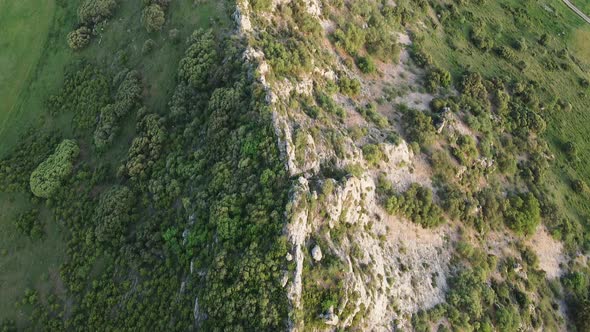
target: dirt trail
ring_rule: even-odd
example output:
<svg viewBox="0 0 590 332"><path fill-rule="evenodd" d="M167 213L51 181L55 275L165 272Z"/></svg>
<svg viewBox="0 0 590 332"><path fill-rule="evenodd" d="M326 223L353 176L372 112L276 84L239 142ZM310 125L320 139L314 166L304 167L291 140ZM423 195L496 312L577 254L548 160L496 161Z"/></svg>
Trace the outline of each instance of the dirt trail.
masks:
<svg viewBox="0 0 590 332"><path fill-rule="evenodd" d="M577 14L585 21L590 24L590 17L589 17L585 14L573 4L568 0L562 0L567 6Z"/></svg>

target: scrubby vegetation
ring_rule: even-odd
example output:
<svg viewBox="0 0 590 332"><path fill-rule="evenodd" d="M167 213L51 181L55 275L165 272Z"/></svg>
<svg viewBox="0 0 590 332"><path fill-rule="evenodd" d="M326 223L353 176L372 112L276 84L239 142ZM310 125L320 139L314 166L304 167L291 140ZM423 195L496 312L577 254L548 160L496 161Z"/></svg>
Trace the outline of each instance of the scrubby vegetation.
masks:
<svg viewBox="0 0 590 332"><path fill-rule="evenodd" d="M23 281L11 290L22 298L0 315L0 328L11 330L133 330L278 331L305 321L304 329L325 329L335 312L350 319L348 328L362 330L366 307L356 300L369 296L351 288L356 271L371 292L389 292L375 287L378 278L397 288L394 277L374 274L371 264L359 259L364 250L349 234L362 233L367 241L375 241L375 251L387 251L388 224L362 204L373 188L364 181L379 174L375 198L387 214L440 232L442 224L456 236L444 242L453 249L444 303L411 315L414 330L502 331L575 329L585 331L590 314L590 274L584 254L590 249L589 158L586 135L590 62L572 36L583 30L555 4L508 0L492 1L424 0L417 1L323 0L317 14L311 3L298 0L275 3L265 0L239 3L254 31L225 29L236 4L232 1L173 2L169 0L144 0L136 3L111 0L86 0L70 4L60 0L39 68L34 66L18 110L33 109L38 118L25 130L15 125L19 143L3 145L0 157L0 209L1 229L12 242L0 248L0 259L26 256L24 248L45 247L58 263L42 267L44 275ZM292 242L283 235L292 211L290 188L307 178L306 217L319 223L305 227L300 308L289 302ZM561 278L548 281L529 242L532 236L546 230L564 245L565 260L560 264ZM413 174L399 182L396 174L381 174L393 166ZM345 220L351 210L367 219L364 227ZM561 303L568 303L569 321L561 321ZM506 253L485 244L487 239L495 245L511 244ZM331 199L342 201L336 212L324 205ZM384 310L400 314L394 298ZM323 249L323 259L311 257L314 246ZM13 293L0 300L3 309L14 299ZM407 161L414 156L421 163L417 169ZM433 178L410 184L431 171ZM313 168L292 170L291 157L299 168ZM408 86L394 84L407 78Z"/></svg>

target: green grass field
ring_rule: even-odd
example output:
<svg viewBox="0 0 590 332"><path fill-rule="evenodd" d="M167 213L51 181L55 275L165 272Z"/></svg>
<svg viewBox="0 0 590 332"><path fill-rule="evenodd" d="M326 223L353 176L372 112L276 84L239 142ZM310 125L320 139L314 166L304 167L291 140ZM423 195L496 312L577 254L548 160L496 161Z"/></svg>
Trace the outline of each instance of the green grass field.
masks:
<svg viewBox="0 0 590 332"><path fill-rule="evenodd" d="M574 4L581 10L585 13L590 16L590 0L572 0L571 2Z"/></svg>
<svg viewBox="0 0 590 332"><path fill-rule="evenodd" d="M10 115L18 106L19 98L33 74L38 64L47 39L55 10L55 1L51 0L34 1L30 0L17 1L5 0L0 0L0 30L2 34L0 41L0 98L3 102L0 108L0 135L4 130Z"/></svg>

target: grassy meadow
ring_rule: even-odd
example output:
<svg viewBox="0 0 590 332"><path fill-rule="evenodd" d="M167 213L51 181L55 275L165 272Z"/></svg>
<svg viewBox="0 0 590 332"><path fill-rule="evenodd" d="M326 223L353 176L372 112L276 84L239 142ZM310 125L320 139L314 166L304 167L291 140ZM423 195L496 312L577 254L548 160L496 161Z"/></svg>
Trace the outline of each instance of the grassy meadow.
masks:
<svg viewBox="0 0 590 332"><path fill-rule="evenodd" d="M0 30L2 34L0 41L0 98L3 102L0 108L0 136L9 124L10 115L19 107L19 99L23 98L23 93L27 90L27 86L34 74L43 52L53 19L56 5L54 0L46 0L38 1L26 0L20 1L0 0Z"/></svg>

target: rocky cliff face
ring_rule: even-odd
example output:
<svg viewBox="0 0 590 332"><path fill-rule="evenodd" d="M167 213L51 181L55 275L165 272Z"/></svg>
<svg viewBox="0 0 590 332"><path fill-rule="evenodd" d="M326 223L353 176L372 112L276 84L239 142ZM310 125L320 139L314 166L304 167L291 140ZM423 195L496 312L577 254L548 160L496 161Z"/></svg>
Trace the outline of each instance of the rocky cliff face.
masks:
<svg viewBox="0 0 590 332"><path fill-rule="evenodd" d="M402 139L396 140L395 145L386 138L395 132L394 109L379 110L383 117L389 116L394 126L378 126L358 114L355 105L375 102L382 94L374 86L375 82L393 83L406 68L407 55L397 64L383 64L389 71L388 76L377 79L366 78L345 66L343 60L327 37L327 31L334 25L322 12L321 5L315 0L299 1L275 0L267 10L254 13L248 1L239 1L236 17L242 31L251 42L245 56L257 65L257 75L267 91L267 98L273 113L273 123L286 168L294 179L286 231L291 247L285 258L292 268L285 273L283 281L291 303L290 329L303 331L309 329L328 330L353 326L365 330L388 330L406 326L412 313L432 306L443 301L450 258L449 229L430 231L390 216L380 207L376 193L377 178L382 174L399 190L415 182L430 186L428 167ZM278 39L283 29L299 29L292 17L284 16L302 8L306 11L305 17L321 26L322 44L309 46L308 51L321 53L322 57L312 57L310 66L291 76L282 76L274 71L267 49L256 41L265 33ZM361 93L353 99L338 92L319 103L313 99L327 86L335 85L343 76L361 83ZM329 104L344 114L340 119L311 117L305 108L327 106L320 103ZM361 146L368 140L377 145L383 156L378 162L368 161ZM365 130L369 135L361 141L355 139L352 130ZM313 293L328 294L317 303ZM405 43L409 43L407 36L402 34Z"/></svg>

